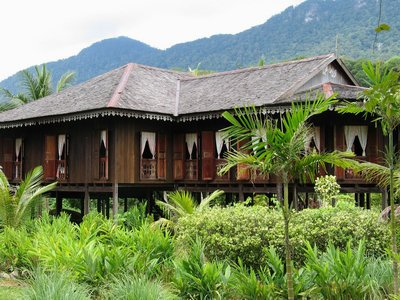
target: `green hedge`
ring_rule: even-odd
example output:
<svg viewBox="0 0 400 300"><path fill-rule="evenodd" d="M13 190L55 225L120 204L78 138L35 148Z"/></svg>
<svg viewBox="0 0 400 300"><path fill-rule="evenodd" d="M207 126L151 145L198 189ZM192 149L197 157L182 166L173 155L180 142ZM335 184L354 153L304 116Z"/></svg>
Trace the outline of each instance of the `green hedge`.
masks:
<svg viewBox="0 0 400 300"><path fill-rule="evenodd" d="M275 247L281 256L284 252L284 237L282 211L259 206L247 207L242 204L225 208L217 207L179 219L177 227L177 242L182 246L186 246L190 240L198 236L202 239L206 246L206 255L210 258L236 260L240 257L246 265L257 267L266 263L265 249L271 246ZM389 244L390 238L388 227L384 224L378 222L379 212L357 208L323 208L319 209L308 209L292 214L290 226L291 241L293 249L293 256L297 264L304 262L304 248L306 240L317 245L319 249L325 249L329 241L341 249L345 249L347 241L351 240L354 247L362 238L366 239L366 254L377 256L382 255Z"/></svg>

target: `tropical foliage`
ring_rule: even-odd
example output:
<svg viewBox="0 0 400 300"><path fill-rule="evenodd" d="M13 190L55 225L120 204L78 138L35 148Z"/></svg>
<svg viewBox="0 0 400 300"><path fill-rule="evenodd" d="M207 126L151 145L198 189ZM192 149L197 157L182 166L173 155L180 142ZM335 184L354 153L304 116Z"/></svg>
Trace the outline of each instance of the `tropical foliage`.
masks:
<svg viewBox="0 0 400 300"><path fill-rule="evenodd" d="M362 105L355 103L347 103L346 106L339 108L340 112L344 113L363 114L364 116L373 118L374 122L379 124L384 135L388 137L388 145L386 149L385 157L386 167L378 166L372 163L361 164L359 167L369 180L374 179L385 188L389 187L390 218L392 237L392 249L393 257L398 255L396 231L395 208L395 203L394 199L397 189L395 185L395 175L396 156L394 144L394 131L400 124L400 92L399 73L392 69L385 68L381 68L380 64L373 65L370 61L362 66L364 71L371 83L371 87L365 91L365 100ZM393 261L393 277L394 281L393 288L396 295L398 292L398 261L394 257Z"/></svg>
<svg viewBox="0 0 400 300"><path fill-rule="evenodd" d="M42 195L53 189L57 185L57 181L48 185L42 186L43 168L40 166L34 169L30 172L28 172L25 178L16 188L11 187L3 171L0 168L0 225L5 226L18 227L30 216L32 208L42 199Z"/></svg>
<svg viewBox="0 0 400 300"><path fill-rule="evenodd" d="M323 205L326 206L332 203L333 199L339 194L340 190L340 186L337 182L336 180L336 176L330 175L326 175L324 176L318 177L315 181L314 189L315 191L321 198Z"/></svg>
<svg viewBox="0 0 400 300"><path fill-rule="evenodd" d="M348 153L341 153L336 151L331 153L315 152L306 152L306 145L312 136L310 121L311 118L326 111L335 103L334 96L327 98L323 95L317 95L315 99L301 103L292 104L291 110L285 113L279 121L265 116L254 108L235 109L235 114L224 111L223 115L230 124L224 131L226 136L234 143L245 143L236 149L228 152L226 165L221 169L221 173L227 172L231 168L241 164L263 174L271 173L276 175L279 184L283 184L283 192L284 198L282 211L284 219L286 263L288 290L288 299L294 299L292 281L292 268L289 226L290 215L289 202L289 183L305 182L314 179L320 166L324 168L326 163L344 166L352 166L353 162L345 159L353 156Z"/></svg>
<svg viewBox="0 0 400 300"><path fill-rule="evenodd" d="M0 110L5 110L10 109L47 96L54 92L59 92L70 85L75 77L75 72L67 72L63 74L57 83L56 88L53 90L52 83L51 72L47 68L45 64L40 67L36 65L32 74L29 70L24 70L20 72L20 84L23 91L16 94L13 93L9 90L4 88L0 88L0 91L5 98L9 100L8 102L4 103L0 106Z"/></svg>
<svg viewBox="0 0 400 300"><path fill-rule="evenodd" d="M159 199L156 203L163 211L167 218L161 218L155 223L165 226L173 228L176 223L181 217L192 214L196 212L200 212L205 210L214 201L224 193L222 190L217 190L212 193L205 198L201 200L198 205L196 201L191 193L187 191L181 190L176 190L178 191L168 192L166 201L160 201Z"/></svg>

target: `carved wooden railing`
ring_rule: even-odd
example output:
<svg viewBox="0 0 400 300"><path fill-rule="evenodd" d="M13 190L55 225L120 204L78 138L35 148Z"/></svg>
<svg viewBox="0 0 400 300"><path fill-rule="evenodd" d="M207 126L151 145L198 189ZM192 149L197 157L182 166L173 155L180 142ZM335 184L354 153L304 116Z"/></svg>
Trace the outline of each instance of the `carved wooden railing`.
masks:
<svg viewBox="0 0 400 300"><path fill-rule="evenodd" d="M13 168L14 172L13 176L14 180L22 180L22 162L20 161L14 161L13 164Z"/></svg>
<svg viewBox="0 0 400 300"><path fill-rule="evenodd" d="M67 179L67 167L66 160L57 160L56 165L57 167L56 172L56 176L58 180L63 180Z"/></svg>
<svg viewBox="0 0 400 300"><path fill-rule="evenodd" d="M215 160L216 170L216 177L215 177L217 181L229 181L230 179L230 171L221 176L218 175L218 172L222 166L222 165L226 164L226 160L224 159L217 159Z"/></svg>
<svg viewBox="0 0 400 300"><path fill-rule="evenodd" d="M155 179L157 178L156 174L157 166L157 160L155 159L141 159L140 178L143 180Z"/></svg>
<svg viewBox="0 0 400 300"><path fill-rule="evenodd" d="M185 179L190 180L197 180L198 178L198 163L197 159L190 159L185 161Z"/></svg>
<svg viewBox="0 0 400 300"><path fill-rule="evenodd" d="M108 178L108 157L102 157L100 158L99 169L99 174L100 180L107 180Z"/></svg>

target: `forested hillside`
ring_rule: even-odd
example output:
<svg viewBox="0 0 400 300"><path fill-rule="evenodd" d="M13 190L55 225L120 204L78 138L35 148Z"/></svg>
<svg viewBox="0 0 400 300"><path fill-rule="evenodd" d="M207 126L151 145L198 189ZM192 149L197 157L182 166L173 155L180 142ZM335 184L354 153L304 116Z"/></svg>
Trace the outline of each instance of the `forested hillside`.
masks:
<svg viewBox="0 0 400 300"><path fill-rule="evenodd" d="M54 78L58 78L63 73L69 70L76 71L77 75L76 83L81 82L121 65L132 62L167 68L178 68L187 70L188 67L194 68L201 62L201 68L219 71L245 67L257 63L260 57L264 57L267 63L286 60L301 56L308 56L338 51L339 56L356 59L360 58L381 59L386 60L400 53L400 20L398 16L400 12L399 0L383 0L382 21L391 25L391 31L379 33L376 49L373 54L372 47L378 15L378 0L308 0L296 7L290 7L283 12L271 18L263 24L234 35L226 35L222 34L190 42L179 44L165 50L160 50L126 37L122 37L100 41L81 51L78 55L65 59L48 63L48 68L53 71ZM18 79L15 75L0 83L0 85L15 91Z"/></svg>

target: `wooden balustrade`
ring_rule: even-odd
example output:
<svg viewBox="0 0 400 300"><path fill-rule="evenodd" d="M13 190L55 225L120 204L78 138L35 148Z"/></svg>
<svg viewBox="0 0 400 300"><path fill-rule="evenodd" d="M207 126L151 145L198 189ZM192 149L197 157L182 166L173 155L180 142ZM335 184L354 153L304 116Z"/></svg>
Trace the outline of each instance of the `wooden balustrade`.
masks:
<svg viewBox="0 0 400 300"><path fill-rule="evenodd" d="M143 180L150 180L155 179L157 178L156 174L157 166L157 160L155 159L141 159L140 178Z"/></svg>
<svg viewBox="0 0 400 300"><path fill-rule="evenodd" d="M56 178L59 180L66 180L67 178L67 164L65 160L57 160L56 163L57 167L56 174Z"/></svg>
<svg viewBox="0 0 400 300"><path fill-rule="evenodd" d="M188 159L190 160L185 160L185 179L188 180L198 180L198 163L197 159Z"/></svg>
<svg viewBox="0 0 400 300"><path fill-rule="evenodd" d="M13 176L14 180L22 180L22 162L20 161L14 161L13 164L14 165L13 168L14 172Z"/></svg>
<svg viewBox="0 0 400 300"><path fill-rule="evenodd" d="M108 178L108 157L100 157L99 174L100 180L107 180Z"/></svg>

